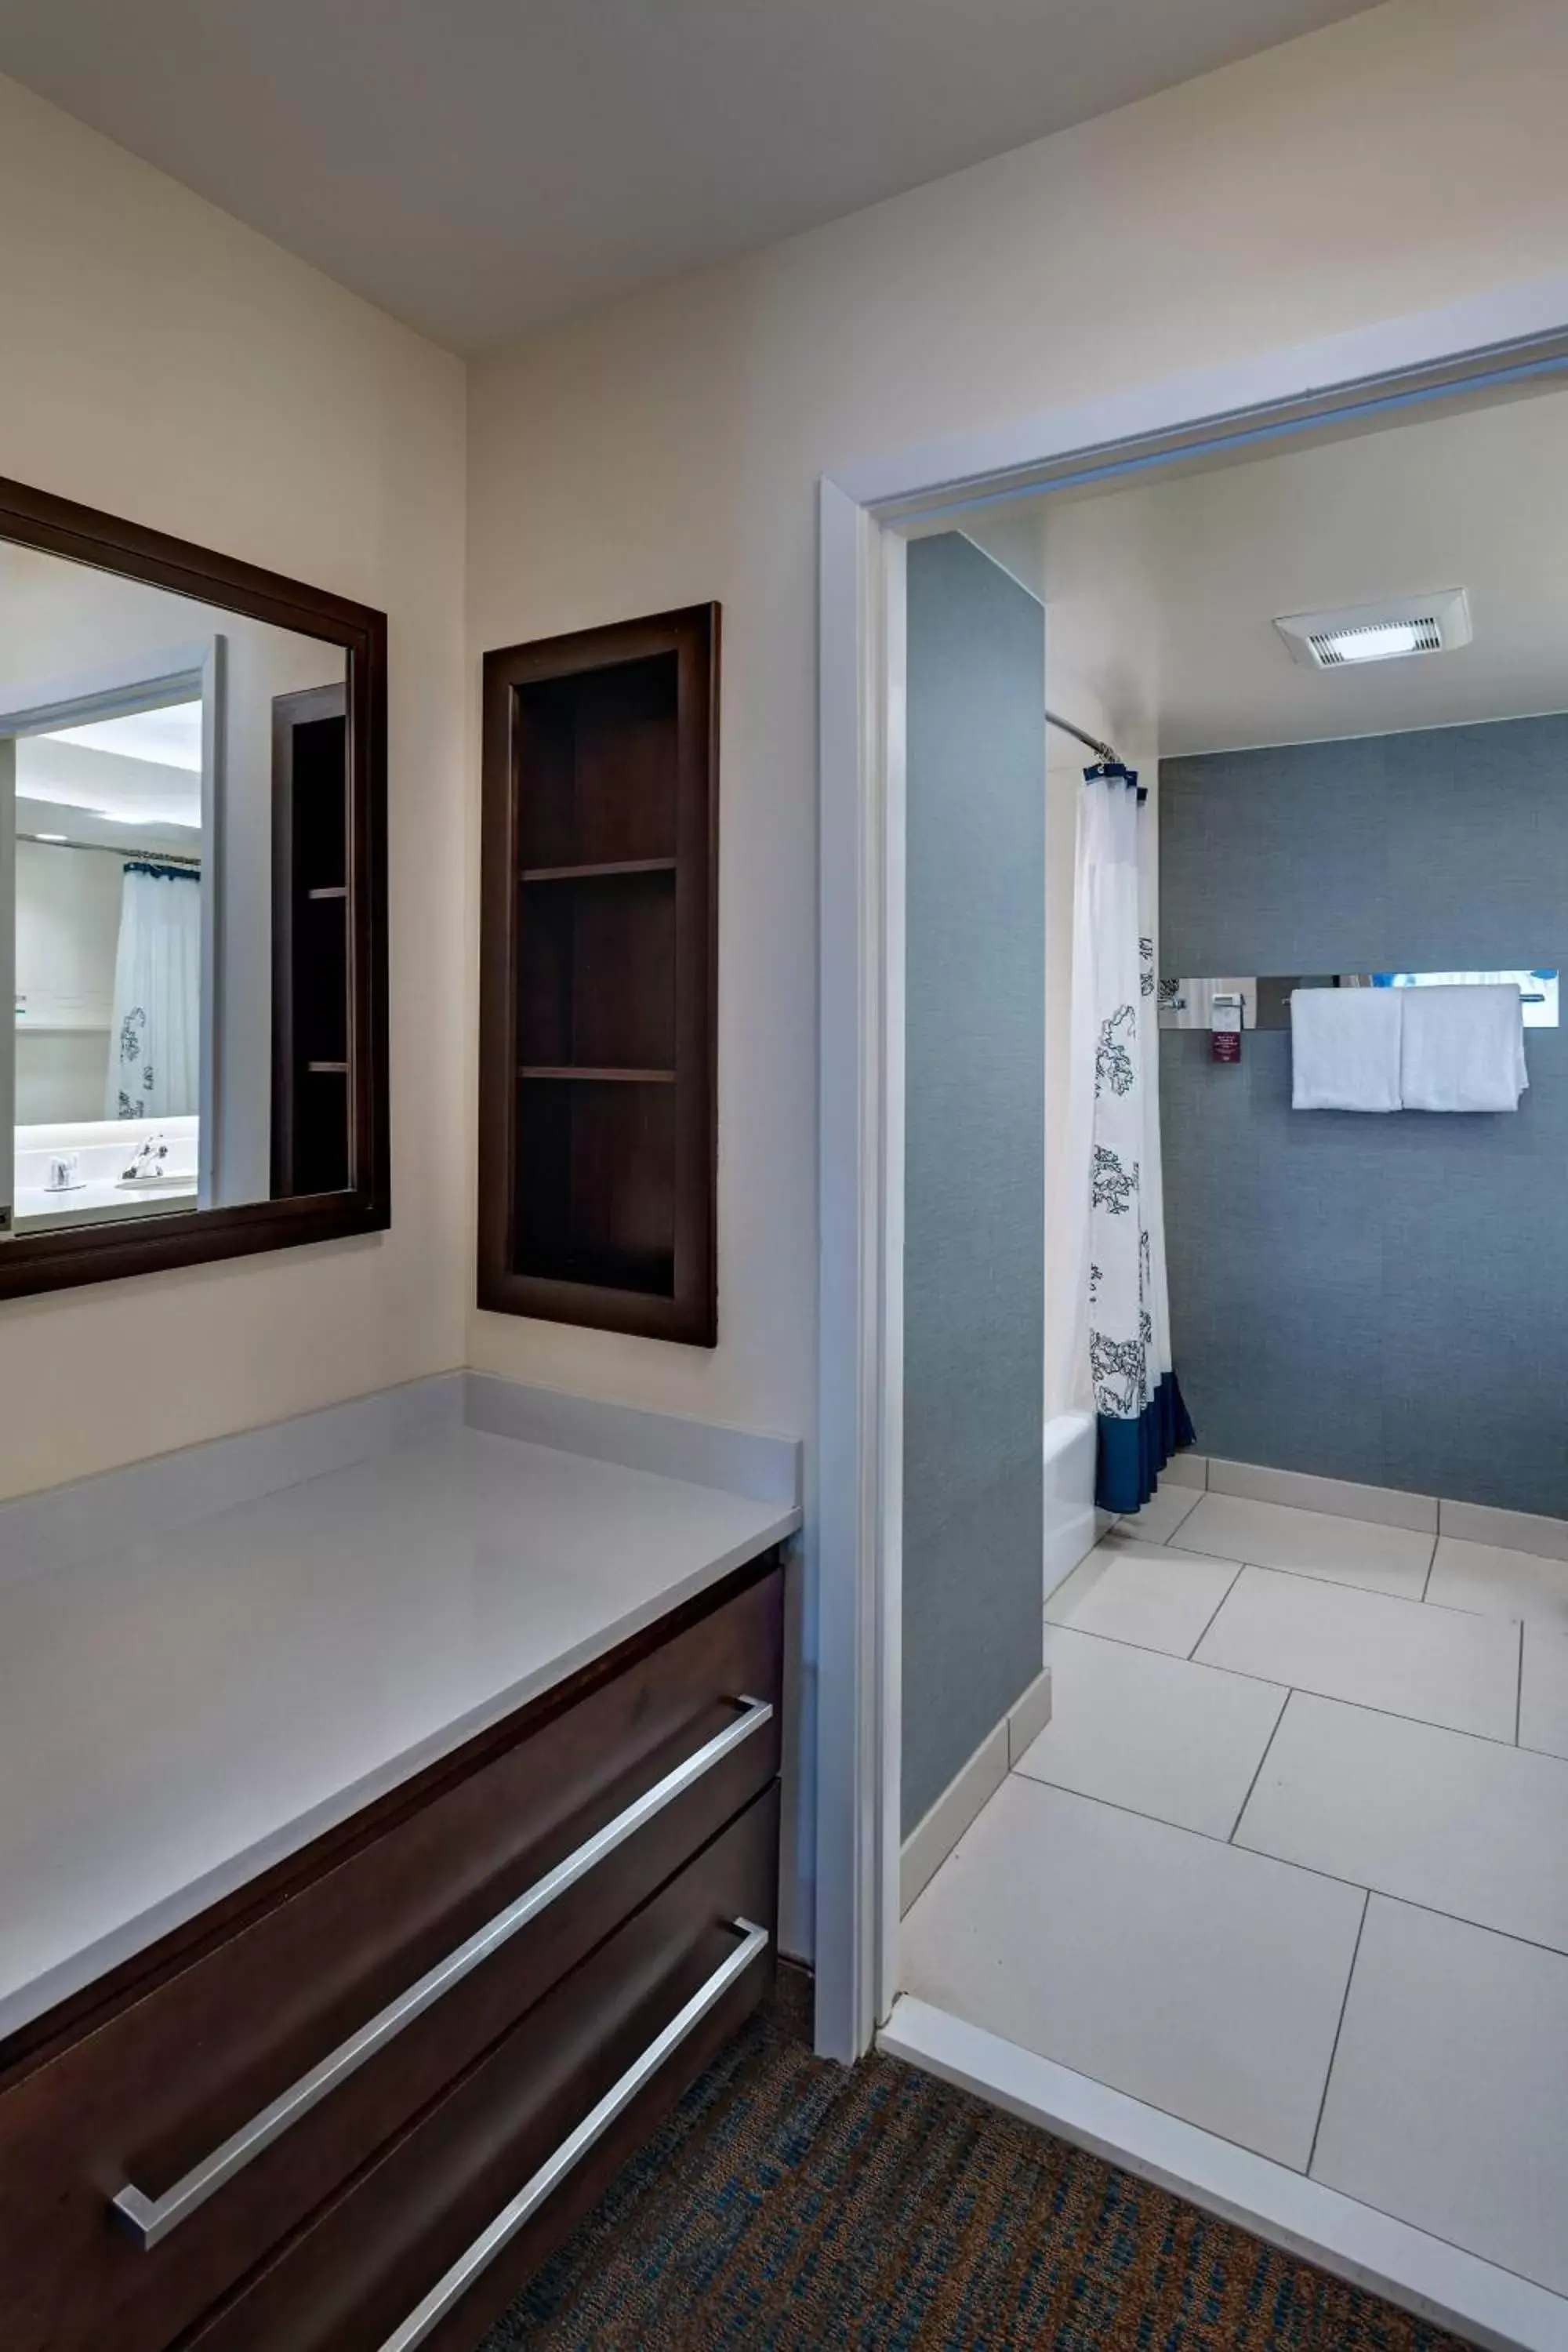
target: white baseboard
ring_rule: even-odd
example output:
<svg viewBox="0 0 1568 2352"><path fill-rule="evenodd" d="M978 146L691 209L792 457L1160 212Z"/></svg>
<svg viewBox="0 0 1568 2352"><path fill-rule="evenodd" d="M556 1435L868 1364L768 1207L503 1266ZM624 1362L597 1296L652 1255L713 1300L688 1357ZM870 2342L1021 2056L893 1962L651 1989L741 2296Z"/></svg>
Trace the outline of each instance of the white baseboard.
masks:
<svg viewBox="0 0 1568 2352"><path fill-rule="evenodd" d="M1438 1531L1441 1536L1521 1551L1554 1559L1568 1560L1568 1521L1505 1508L1442 1499L1438 1505Z"/></svg>
<svg viewBox="0 0 1568 2352"><path fill-rule="evenodd" d="M1052 1700L1051 1671L1048 1665L1044 1667L1010 1710L1006 1720L1009 1766L1016 1765L1025 1751L1046 1728L1050 1721Z"/></svg>
<svg viewBox="0 0 1568 2352"><path fill-rule="evenodd" d="M1188 1451L1175 1454L1159 1475L1163 1482L1182 1487L1205 1489L1207 1484L1208 1457Z"/></svg>
<svg viewBox="0 0 1568 2352"><path fill-rule="evenodd" d="M1050 1720L1052 1676L1045 1666L981 1743L901 1844L900 1869L900 1917L909 1909L1007 1776L1008 1770Z"/></svg>
<svg viewBox="0 0 1568 2352"><path fill-rule="evenodd" d="M1009 1769L1008 1717L997 1722L901 1844L900 1864L900 1916L905 1915L1006 1776Z"/></svg>
<svg viewBox="0 0 1568 2352"><path fill-rule="evenodd" d="M1347 2281L1493 2352L1562 2352L1568 2344L1568 2301L1500 2267L1281 2166L908 1996L900 1997L878 2038L879 2048L1016 2115Z"/></svg>
<svg viewBox="0 0 1568 2352"><path fill-rule="evenodd" d="M1212 1458L1208 1462L1207 1491L1278 1504L1436 1535L1439 1507L1436 1498L1384 1486Z"/></svg>
<svg viewBox="0 0 1568 2352"><path fill-rule="evenodd" d="M1406 1490L1215 1458L1206 1460L1206 1478L1192 1476L1188 1465L1199 1465L1202 1458L1179 1454L1162 1475L1163 1480L1182 1485L1206 1485L1207 1491L1368 1521L1568 1561L1568 1519L1413 1493Z"/></svg>

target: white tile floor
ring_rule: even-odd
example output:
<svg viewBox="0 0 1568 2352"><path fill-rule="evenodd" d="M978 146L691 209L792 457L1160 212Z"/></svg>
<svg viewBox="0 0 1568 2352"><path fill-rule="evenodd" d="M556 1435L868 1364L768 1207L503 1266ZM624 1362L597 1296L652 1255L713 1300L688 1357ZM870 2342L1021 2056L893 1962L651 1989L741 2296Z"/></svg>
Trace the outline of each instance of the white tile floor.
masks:
<svg viewBox="0 0 1568 2352"><path fill-rule="evenodd" d="M1142 1542L1108 1539L1094 1549L1053 1594L1046 1609L1047 1623L1069 1624L1084 1633L1187 1659L1199 1643L1241 1570L1235 1561L1200 1559Z"/></svg>
<svg viewBox="0 0 1568 2352"><path fill-rule="evenodd" d="M1365 1899L1361 1890L1011 1774L938 1874L947 1899L921 1895L905 1923L918 1951L921 1996L1044 2055L1058 2055L1069 2042L1079 2069L1298 2169L1308 2160ZM1079 1906L1099 1923L1092 1939L1079 1931Z"/></svg>
<svg viewBox="0 0 1568 2352"><path fill-rule="evenodd" d="M1568 2297L1568 1561L1169 1484L1135 1521L1122 1521L1051 1598L1047 1612L1054 1717L905 1919L902 1977L908 1990L955 2015L1260 2153Z"/></svg>
<svg viewBox="0 0 1568 2352"><path fill-rule="evenodd" d="M1178 1486L1163 1486L1139 1513L1128 1515L1117 1524L1125 1536L1160 1545L1170 1543L1182 1525L1204 1499L1202 1490Z"/></svg>
<svg viewBox="0 0 1568 2352"><path fill-rule="evenodd" d="M1311 2168L1314 2177L1568 2295L1568 2231L1563 2225L1563 2134L1568 2095L1568 1960L1516 1941L1373 1895L1370 1900Z"/></svg>
<svg viewBox="0 0 1568 2352"><path fill-rule="evenodd" d="M1173 1540L1182 1548L1418 1601L1422 1598L1433 1555L1434 1538L1402 1527L1376 1525L1326 1513L1221 1494L1206 1494L1184 1521Z"/></svg>
<svg viewBox="0 0 1568 2352"><path fill-rule="evenodd" d="M1521 1633L1516 1623L1293 1574L1249 1566L1243 1569L1194 1654L1202 1663L1496 1740L1513 1741L1516 1727L1520 1679Z"/></svg>
<svg viewBox="0 0 1568 2352"><path fill-rule="evenodd" d="M1052 1721L1017 1763L1021 1774L1222 1840L1229 1838L1247 1801L1259 1762L1288 1697L1284 1689L1055 1625L1047 1627L1046 1660L1052 1671Z"/></svg>
<svg viewBox="0 0 1568 2352"><path fill-rule="evenodd" d="M1438 1537L1426 1598L1447 1606L1514 1617L1545 1630L1568 1631L1568 1577L1563 1561L1446 1537Z"/></svg>
<svg viewBox="0 0 1568 2352"><path fill-rule="evenodd" d="M1293 1692L1236 1831L1237 1843L1484 1927L1568 1953L1568 1761Z"/></svg>
<svg viewBox="0 0 1568 2352"><path fill-rule="evenodd" d="M1544 1633L1531 1624L1524 1628L1525 1641L1521 1677L1519 1738L1521 1746L1568 1759L1568 1633Z"/></svg>

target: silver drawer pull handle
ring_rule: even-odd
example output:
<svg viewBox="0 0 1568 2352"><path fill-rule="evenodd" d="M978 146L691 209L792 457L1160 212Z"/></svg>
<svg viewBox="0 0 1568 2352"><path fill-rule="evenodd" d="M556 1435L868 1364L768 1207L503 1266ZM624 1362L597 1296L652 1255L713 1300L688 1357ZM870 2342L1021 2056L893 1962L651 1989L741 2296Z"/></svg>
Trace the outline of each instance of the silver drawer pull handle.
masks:
<svg viewBox="0 0 1568 2352"><path fill-rule="evenodd" d="M412 2352L431 2334L497 2255L504 2249L704 2017L769 1945L769 1931L742 1917L731 1923L742 1942L443 2276L381 2347L379 2352Z"/></svg>
<svg viewBox="0 0 1568 2352"><path fill-rule="evenodd" d="M737 1718L658 1781L381 2011L157 2199L127 2183L111 2200L111 2210L144 2252L151 2249L289 2127L505 1943L773 1718L772 1702L743 1697Z"/></svg>

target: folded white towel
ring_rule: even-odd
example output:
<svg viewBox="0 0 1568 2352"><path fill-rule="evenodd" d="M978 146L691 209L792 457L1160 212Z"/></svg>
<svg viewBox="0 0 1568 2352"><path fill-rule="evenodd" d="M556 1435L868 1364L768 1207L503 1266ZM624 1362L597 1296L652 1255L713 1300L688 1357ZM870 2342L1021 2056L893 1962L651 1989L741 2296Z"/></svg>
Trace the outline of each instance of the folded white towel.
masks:
<svg viewBox="0 0 1568 2352"><path fill-rule="evenodd" d="M1515 1110L1529 1082L1524 1052L1521 996L1517 982L1408 988L1394 992L1405 1000L1400 1087L1405 1108L1435 1112L1500 1112Z"/></svg>
<svg viewBox="0 0 1568 2352"><path fill-rule="evenodd" d="M1292 1107L1298 1109L1341 1109L1387 1113L1400 1108L1400 991L1373 988L1319 988L1293 990L1290 1000L1292 1034Z"/></svg>

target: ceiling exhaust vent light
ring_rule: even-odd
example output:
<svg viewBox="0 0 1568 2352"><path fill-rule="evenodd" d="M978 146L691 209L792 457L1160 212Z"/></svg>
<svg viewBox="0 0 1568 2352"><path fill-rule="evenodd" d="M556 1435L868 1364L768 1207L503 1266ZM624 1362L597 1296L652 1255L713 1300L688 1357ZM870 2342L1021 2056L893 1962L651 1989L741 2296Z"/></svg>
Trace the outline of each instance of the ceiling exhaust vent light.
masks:
<svg viewBox="0 0 1568 2352"><path fill-rule="evenodd" d="M1461 588L1374 604L1279 617L1274 622L1296 663L1322 671L1451 650L1471 642L1473 632L1466 592Z"/></svg>

